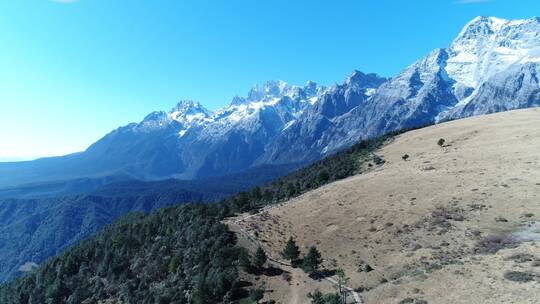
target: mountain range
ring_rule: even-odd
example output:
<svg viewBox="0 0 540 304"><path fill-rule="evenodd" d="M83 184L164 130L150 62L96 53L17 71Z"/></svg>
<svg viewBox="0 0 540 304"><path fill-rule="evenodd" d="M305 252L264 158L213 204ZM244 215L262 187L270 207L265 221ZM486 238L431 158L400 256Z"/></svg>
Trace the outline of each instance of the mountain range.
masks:
<svg viewBox="0 0 540 304"><path fill-rule="evenodd" d="M471 116L540 105L540 88L538 77L540 58L540 19L505 20L493 17L478 17L468 23L447 48L434 50L391 79L354 70L342 83L327 87L313 82L298 87L278 80L255 86L243 97L237 96L225 107L211 112L195 101L182 101L171 110L149 113L140 123L132 123L114 130L82 152L69 155L24 162L0 163L0 218L6 227L0 233L0 280L10 277L26 262L37 263L90 235L126 212L151 210L169 204L192 201L211 201L264 182L304 165L346 148L363 139L372 138L393 131ZM143 187L154 189L150 194L133 190ZM159 191L174 194L161 201ZM173 182L174 188L167 180L172 178L186 180ZM26 240L15 246L17 235ZM113 194L105 194L104 189L115 189ZM163 184L142 183L163 180ZM137 187L123 187L126 183ZM12 252L22 253L16 258ZM244 180L242 185L232 185Z"/></svg>
<svg viewBox="0 0 540 304"><path fill-rule="evenodd" d="M195 101L182 101L168 112L162 111L150 113L140 122L127 125L112 131L83 152L60 157L47 158L29 162L9 163L0 164L0 186L12 186L24 183L115 175L127 175L133 178L148 180L172 178L191 179L237 173L247 169L265 165L304 163L310 162L349 146L361 139L377 136L392 131L452 119L540 105L538 76L540 57L540 19L506 20L493 17L477 17L466 25L448 48L434 50L391 79L355 71L341 84L325 87L311 81L303 86L290 85L282 81L272 81L253 87L245 97L235 96L229 105L211 112Z"/></svg>

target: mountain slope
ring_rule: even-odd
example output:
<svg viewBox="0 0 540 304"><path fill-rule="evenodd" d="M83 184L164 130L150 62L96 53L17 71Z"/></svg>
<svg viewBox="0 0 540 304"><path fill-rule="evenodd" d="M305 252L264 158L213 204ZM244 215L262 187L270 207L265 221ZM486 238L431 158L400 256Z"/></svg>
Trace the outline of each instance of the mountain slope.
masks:
<svg viewBox="0 0 540 304"><path fill-rule="evenodd" d="M458 120L403 133L376 153L386 161L383 165L369 172L329 184L243 220L239 224L278 258L288 238L294 236L304 254L308 246L315 245L321 250L327 268L334 269L333 258L351 279L350 285L361 290L365 303L414 303L415 299L438 303L535 303L540 296L536 285L540 277L539 256L540 222L540 157L537 152L540 147L540 109L527 109ZM274 299L287 299L288 288L274 291ZM269 289L281 285L268 278ZM314 290L308 280L304 290ZM437 144L441 137L446 140L442 147ZM401 159L404 154L410 155L406 160Z"/></svg>

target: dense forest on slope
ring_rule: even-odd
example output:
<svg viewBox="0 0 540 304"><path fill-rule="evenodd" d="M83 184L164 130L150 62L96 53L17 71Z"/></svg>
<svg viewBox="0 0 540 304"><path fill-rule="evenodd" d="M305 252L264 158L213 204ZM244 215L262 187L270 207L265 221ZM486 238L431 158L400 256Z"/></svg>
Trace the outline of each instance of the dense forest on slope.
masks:
<svg viewBox="0 0 540 304"><path fill-rule="evenodd" d="M295 168L289 164L281 166L267 166L224 177L193 181L169 180L148 182L133 180L125 180L101 186L92 192L66 196L25 199L0 199L0 279L0 283L21 274L21 267L39 265L45 260L62 252L77 242L92 235L103 227L129 212L147 212L175 204L199 202L212 202L276 178ZM79 187L73 187L74 184L81 185L81 181L71 182L29 186L18 192L12 189L11 194L15 194L29 188L34 195L42 195L46 193L57 193L61 189L69 189L79 191Z"/></svg>
<svg viewBox="0 0 540 304"><path fill-rule="evenodd" d="M68 250L63 254L50 260L39 268L24 276L0 287L0 303L97 303L101 300L119 300L126 303L227 303L238 298L242 291L237 280L237 261L241 248L236 247L234 235L220 222L226 217L239 212L252 211L265 205L285 200L330 182L344 178L360 172L369 164L374 165L384 163L373 152L393 136L389 135L379 138L360 142L352 147L267 184L236 195L215 204L190 204L166 208L147 215L138 213L127 216L106 228L95 236Z"/></svg>
<svg viewBox="0 0 540 304"><path fill-rule="evenodd" d="M59 256L52 259L33 273L2 287L0 293L0 303L96 303L100 300L117 300L123 303L217 303L228 297L234 297L237 275L235 264L239 249L235 247L234 235L218 220L222 217L220 205L182 205L163 209L147 216L138 213L129 215L108 227L89 240L84 241Z"/></svg>

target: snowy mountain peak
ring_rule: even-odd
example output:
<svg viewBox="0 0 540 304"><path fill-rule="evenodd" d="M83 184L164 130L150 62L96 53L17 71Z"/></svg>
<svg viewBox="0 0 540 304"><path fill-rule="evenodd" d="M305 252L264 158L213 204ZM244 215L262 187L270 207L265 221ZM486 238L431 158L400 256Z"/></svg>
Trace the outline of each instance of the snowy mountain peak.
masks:
<svg viewBox="0 0 540 304"><path fill-rule="evenodd" d="M150 113L146 116L145 116L142 122L144 123L145 122L162 121L167 119L167 113L164 111L155 111Z"/></svg>
<svg viewBox="0 0 540 304"><path fill-rule="evenodd" d="M362 79L365 78L366 75L363 73L357 70L353 70L350 75L346 78L345 83L348 84L357 82L361 82Z"/></svg>
<svg viewBox="0 0 540 304"><path fill-rule="evenodd" d="M308 96L312 98L316 96L319 96L325 92L327 88L318 84L315 82L311 81L307 81L305 86L303 89L304 91Z"/></svg>
<svg viewBox="0 0 540 304"><path fill-rule="evenodd" d="M457 39L464 39L475 38L479 36L488 35L492 34L499 31L508 21L508 20L495 17L485 16L478 16L464 26Z"/></svg>
<svg viewBox="0 0 540 304"><path fill-rule="evenodd" d="M350 75L346 78L345 83L347 85L355 85L362 89L375 88L379 86L383 82L387 80L385 78L381 77L374 73L370 73L366 74L362 72L357 70L353 70Z"/></svg>
<svg viewBox="0 0 540 304"><path fill-rule="evenodd" d="M268 81L262 85L254 85L247 95L247 100L251 102L256 101L260 101L283 97L288 94L293 87L289 85L285 82L281 80L273 81Z"/></svg>
<svg viewBox="0 0 540 304"><path fill-rule="evenodd" d="M232 106L237 106L243 104L247 102L246 98L239 96L234 96L230 104Z"/></svg>
<svg viewBox="0 0 540 304"><path fill-rule="evenodd" d="M457 82L456 87L462 87L476 88L480 84L494 75L503 71L512 65L521 62L537 61L540 56L540 23L538 18L508 20L491 17L477 17L466 25L459 35L448 48L449 57L446 68L448 75Z"/></svg>
<svg viewBox="0 0 540 304"><path fill-rule="evenodd" d="M190 100L181 100L169 113L169 117L174 120L181 122L191 122L195 120L200 120L209 117L211 113L203 106L198 102Z"/></svg>
<svg viewBox="0 0 540 304"><path fill-rule="evenodd" d="M235 96L230 103L230 107L237 107L241 105L246 105L263 102L264 103L275 103L287 96L288 97L294 99L309 99L323 94L326 89L327 88L309 80L304 87L301 86L291 85L281 80L272 80L259 85L259 84L253 86L248 93L246 97Z"/></svg>

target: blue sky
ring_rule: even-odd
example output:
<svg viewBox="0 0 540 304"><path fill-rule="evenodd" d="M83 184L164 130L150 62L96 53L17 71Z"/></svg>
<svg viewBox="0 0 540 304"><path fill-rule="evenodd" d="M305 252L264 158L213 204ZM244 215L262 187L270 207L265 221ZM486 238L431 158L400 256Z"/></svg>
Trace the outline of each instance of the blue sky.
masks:
<svg viewBox="0 0 540 304"><path fill-rule="evenodd" d="M244 95L253 84L272 79L281 79L294 84L303 84L309 79L326 85L341 81L354 69L391 76L435 48L447 46L467 21L478 15L490 15L506 18L528 18L540 10L540 1L514 0L456 0L392 1L386 0L316 1L284 1L230 0L226 1L182 0L113 1L109 0L0 0L0 160L27 158L80 151L116 127L139 120L152 110L169 110L179 99L194 99L211 109L223 106L235 95Z"/></svg>

